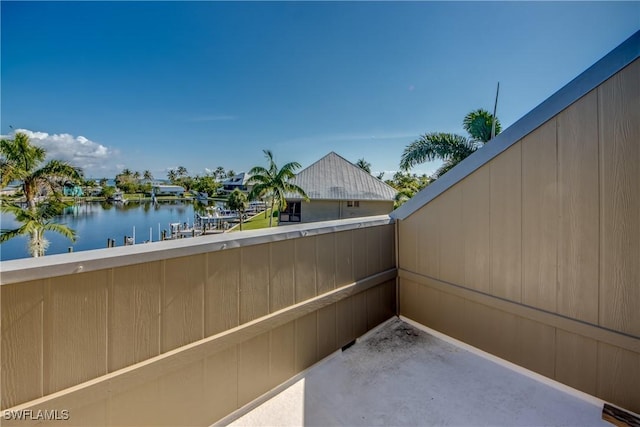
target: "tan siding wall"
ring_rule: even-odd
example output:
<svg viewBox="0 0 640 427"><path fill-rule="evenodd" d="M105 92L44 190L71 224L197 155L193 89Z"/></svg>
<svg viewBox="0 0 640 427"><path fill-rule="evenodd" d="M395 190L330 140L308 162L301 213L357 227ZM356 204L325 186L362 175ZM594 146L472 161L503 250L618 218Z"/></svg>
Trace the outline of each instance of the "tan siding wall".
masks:
<svg viewBox="0 0 640 427"><path fill-rule="evenodd" d="M360 201L360 207L347 207L347 201L342 201L313 200L309 202L302 202L301 207L301 218L303 223L322 221L351 218L371 216L389 214L393 209L393 201ZM290 223L281 223L284 225Z"/></svg>
<svg viewBox="0 0 640 427"><path fill-rule="evenodd" d="M180 424L209 425L356 338L374 326L395 314L395 226L391 224L283 240L250 246L28 282L2 285L2 409L43 397L45 402L32 408L72 408L73 425L96 424L104 414L104 424ZM59 401L45 396L108 374L94 386L74 392L63 392ZM135 367L127 373L122 368Z"/></svg>
<svg viewBox="0 0 640 427"><path fill-rule="evenodd" d="M640 59L630 65L400 223L399 230L400 313L471 344L547 376L637 412L640 408L637 385L640 380L640 207Z"/></svg>

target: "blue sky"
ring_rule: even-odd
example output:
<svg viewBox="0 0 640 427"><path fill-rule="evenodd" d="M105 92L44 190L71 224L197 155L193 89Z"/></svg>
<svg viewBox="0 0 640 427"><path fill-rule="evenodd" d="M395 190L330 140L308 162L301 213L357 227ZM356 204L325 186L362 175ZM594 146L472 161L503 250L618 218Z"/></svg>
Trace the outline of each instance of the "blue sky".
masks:
<svg viewBox="0 0 640 427"><path fill-rule="evenodd" d="M469 110L493 107L496 85L500 80L498 115L505 129L640 28L640 2L144 2L1 2L1 128L2 135L11 135L12 128L28 130L34 141L46 146L52 156L68 160L85 168L87 177L112 177L124 167L140 171L148 169L158 178L165 178L168 169L182 164L195 176L220 165L239 172L264 163L262 149L272 149L279 164L298 160L304 168L332 150L352 161L365 157L375 171L396 171L403 148L422 133L437 131L462 133L461 120ZM439 164L430 163L414 167L414 173L432 173Z"/></svg>

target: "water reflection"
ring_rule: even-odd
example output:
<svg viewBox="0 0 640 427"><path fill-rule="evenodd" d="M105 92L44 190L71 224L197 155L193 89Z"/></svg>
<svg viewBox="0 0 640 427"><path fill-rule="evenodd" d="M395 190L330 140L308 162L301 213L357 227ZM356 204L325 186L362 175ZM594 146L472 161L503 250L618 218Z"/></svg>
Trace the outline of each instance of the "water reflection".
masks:
<svg viewBox="0 0 640 427"><path fill-rule="evenodd" d="M203 202L175 201L163 201L155 203L131 201L127 203L113 204L105 202L89 203L82 203L66 208L58 221L76 230L78 237L76 242L72 243L66 238L54 233L46 232L45 237L51 242L46 255L67 253L70 246L75 252L93 249L101 249L107 247L107 239L115 240L117 246L122 246L125 236L135 237L136 244L149 241L154 242L159 241L163 230L169 232L171 223L193 223L195 213L205 214L207 206ZM22 236L0 244L0 260L6 260L29 257L27 249L27 236ZM1 217L3 229L13 229L19 226L12 215L3 213Z"/></svg>

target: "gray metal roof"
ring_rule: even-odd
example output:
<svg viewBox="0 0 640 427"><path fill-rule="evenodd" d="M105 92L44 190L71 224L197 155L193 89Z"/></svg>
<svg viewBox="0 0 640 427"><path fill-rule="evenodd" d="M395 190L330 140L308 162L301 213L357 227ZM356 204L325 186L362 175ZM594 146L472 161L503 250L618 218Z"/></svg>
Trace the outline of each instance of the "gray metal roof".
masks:
<svg viewBox="0 0 640 427"><path fill-rule="evenodd" d="M613 75L640 57L640 31L638 31L616 48L596 63L489 142L457 165L432 184L426 187L400 207L390 214L391 218L403 220L501 153L599 85Z"/></svg>
<svg viewBox="0 0 640 427"><path fill-rule="evenodd" d="M331 152L296 175L290 182L301 187L307 194L311 200L373 200L388 201L395 200L396 190L345 159L334 152ZM301 199L298 194L288 194L286 199Z"/></svg>

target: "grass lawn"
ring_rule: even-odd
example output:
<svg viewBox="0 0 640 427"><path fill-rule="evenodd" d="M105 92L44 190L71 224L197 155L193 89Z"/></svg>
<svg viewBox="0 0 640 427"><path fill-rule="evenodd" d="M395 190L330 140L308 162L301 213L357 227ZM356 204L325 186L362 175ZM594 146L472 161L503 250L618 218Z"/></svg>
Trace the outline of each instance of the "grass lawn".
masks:
<svg viewBox="0 0 640 427"><path fill-rule="evenodd" d="M243 223L243 231L250 230L265 228L269 228L269 214L267 214L267 218L265 218L264 212L263 212L251 218L247 221ZM278 219L277 216L273 218L272 225L274 227L276 227L278 223ZM235 225L230 231L239 231L239 225ZM270 209L267 211L270 212Z"/></svg>

